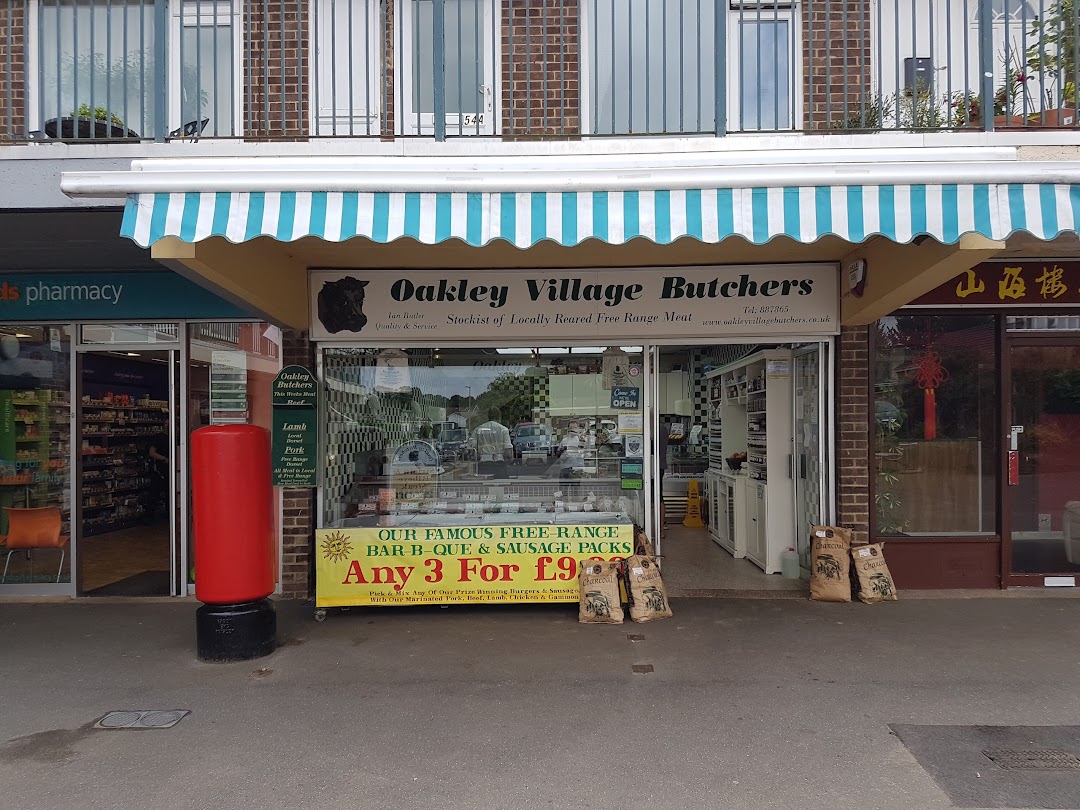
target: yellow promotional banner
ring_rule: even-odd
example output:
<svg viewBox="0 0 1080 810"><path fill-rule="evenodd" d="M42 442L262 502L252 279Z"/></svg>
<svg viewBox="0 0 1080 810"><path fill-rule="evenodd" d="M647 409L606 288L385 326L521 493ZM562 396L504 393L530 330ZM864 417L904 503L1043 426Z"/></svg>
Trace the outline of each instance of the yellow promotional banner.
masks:
<svg viewBox="0 0 1080 810"><path fill-rule="evenodd" d="M633 555L633 525L533 525L322 529L317 532L316 606L459 604L548 602L578 601L578 561L585 559L620 559Z"/></svg>

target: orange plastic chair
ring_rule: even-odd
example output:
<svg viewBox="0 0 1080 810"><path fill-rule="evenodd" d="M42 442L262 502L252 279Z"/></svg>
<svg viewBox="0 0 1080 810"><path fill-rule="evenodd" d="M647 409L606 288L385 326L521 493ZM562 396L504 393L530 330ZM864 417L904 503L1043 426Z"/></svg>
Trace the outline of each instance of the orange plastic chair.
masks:
<svg viewBox="0 0 1080 810"><path fill-rule="evenodd" d="M8 517L8 534L0 537L0 543L6 546L8 550L3 574L0 578L0 582L6 581L11 555L24 549L29 557L35 549L61 549L60 561L56 582L60 581L69 535L61 535L62 525L61 510L57 507L25 508L4 507Z"/></svg>

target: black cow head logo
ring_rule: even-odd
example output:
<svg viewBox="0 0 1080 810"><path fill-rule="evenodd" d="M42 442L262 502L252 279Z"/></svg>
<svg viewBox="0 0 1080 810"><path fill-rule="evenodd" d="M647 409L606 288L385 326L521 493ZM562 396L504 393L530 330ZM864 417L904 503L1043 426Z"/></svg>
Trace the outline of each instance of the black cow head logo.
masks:
<svg viewBox="0 0 1080 810"><path fill-rule="evenodd" d="M329 333L334 334L343 331L358 332L362 331L368 320L363 311L365 291L368 281L361 281L349 275L339 280L325 282L318 295L318 318Z"/></svg>

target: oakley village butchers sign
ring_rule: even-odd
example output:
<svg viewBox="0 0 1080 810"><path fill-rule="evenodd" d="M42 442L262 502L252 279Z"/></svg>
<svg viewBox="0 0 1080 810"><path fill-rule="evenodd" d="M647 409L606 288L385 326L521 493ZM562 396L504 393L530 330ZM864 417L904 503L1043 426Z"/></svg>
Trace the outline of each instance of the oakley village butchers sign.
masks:
<svg viewBox="0 0 1080 810"><path fill-rule="evenodd" d="M792 264L786 265L689 267L650 269L523 271L413 270L323 270L311 272L312 338L325 340L350 339L399 342L454 338L459 340L544 339L610 339L652 337L701 338L724 336L796 335L801 336L837 334L839 327L838 269L834 264Z"/></svg>

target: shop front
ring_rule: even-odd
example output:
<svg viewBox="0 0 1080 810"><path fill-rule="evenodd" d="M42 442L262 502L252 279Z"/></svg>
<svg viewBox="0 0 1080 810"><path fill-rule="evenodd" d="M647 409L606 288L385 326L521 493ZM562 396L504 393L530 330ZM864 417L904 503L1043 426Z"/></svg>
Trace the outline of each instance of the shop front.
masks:
<svg viewBox="0 0 1080 810"><path fill-rule="evenodd" d="M0 580L0 594L41 594L103 596L163 596L188 594L195 572L188 516L188 434L206 424L241 421L270 426L269 387L281 364L281 330L249 319L242 310L176 274L158 269L140 271L7 274L0 285Z"/></svg>
<svg viewBox="0 0 1080 810"><path fill-rule="evenodd" d="M690 546L751 566L763 579L779 570L779 555L830 513L827 396L832 337L838 330L838 270L835 264L776 265L535 271L319 270L310 273L311 324L323 397L316 553L317 606L576 601L579 560L621 558L633 553L636 530L644 530L666 557L691 563ZM720 542L719 533L737 520L739 536L755 535L754 552ZM718 502L719 480L739 486L740 502Z"/></svg>
<svg viewBox="0 0 1080 810"><path fill-rule="evenodd" d="M900 587L948 587L1075 586L1080 567L1080 459L1074 445L1080 429L1080 262L1026 259L980 264L879 322L872 333L874 500L873 533L888 542L889 558Z"/></svg>

